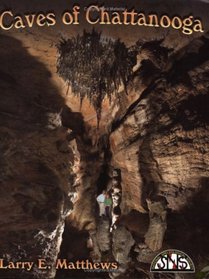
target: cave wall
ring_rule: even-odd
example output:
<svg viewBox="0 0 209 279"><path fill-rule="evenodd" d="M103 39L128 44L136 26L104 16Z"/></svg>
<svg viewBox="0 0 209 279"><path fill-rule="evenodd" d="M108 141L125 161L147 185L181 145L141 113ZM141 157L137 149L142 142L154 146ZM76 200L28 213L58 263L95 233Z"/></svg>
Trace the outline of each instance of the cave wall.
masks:
<svg viewBox="0 0 209 279"><path fill-rule="evenodd" d="M208 229L205 213L208 209L208 150L209 146L208 137L208 126L209 120L207 111L208 97L208 54L207 50L208 44L207 35L192 42L182 50L183 54L178 61L179 53L170 59L174 64L159 77L149 76L148 85L145 89L138 86L138 73L129 90L138 89L138 99L127 105L127 110L117 115L113 122L110 140L112 155L111 165L121 170L122 201L121 205L122 215L129 216L136 210L144 214L149 213L149 227L145 233L141 244L136 242L139 262L148 263L154 258L155 252L162 249L175 247L189 253L192 257L197 267L204 265L207 260L208 253L203 244L207 245L205 234ZM138 225L138 231L143 227L143 220ZM183 232L185 232L184 241L181 241ZM126 220L126 226L133 230ZM192 239L198 239L195 243Z"/></svg>
<svg viewBox="0 0 209 279"><path fill-rule="evenodd" d="M113 164L122 170L124 193L124 198L128 191L130 180L132 185L136 185L136 188L131 189L133 200L123 208L135 209L135 205L139 205L138 201L156 194L164 195L168 202L168 207L173 210L180 210L191 196L201 188L201 179L208 176L208 157L207 153L208 147L208 115L207 111L208 95L208 54L206 51L208 40L194 52L189 52L193 45L200 44L204 39L199 39L189 44L187 48L188 54L178 62L179 64L178 68L174 65L170 75L168 72L154 84L154 88L150 88L148 93L142 90L138 98L127 112L114 121L113 130L110 136L111 145L113 156ZM190 63L184 70L184 63ZM146 197L141 197L143 189ZM149 82L153 83L152 78Z"/></svg>
<svg viewBox="0 0 209 279"><path fill-rule="evenodd" d="M46 258L53 267L58 256L65 256L70 260L79 257L88 257L94 260L119 260L121 278L142 277L141 268L149 269L149 265L156 253L165 248L174 247L189 253L197 266L201 266L208 256L207 246L208 225L208 147L208 66L207 38L191 43L196 36L186 37L175 32L165 36L164 47L175 48L174 55L170 57L163 77L149 76L143 81L140 72L136 71L133 81L128 88L128 95L121 89L119 96L115 96L113 105L105 101L99 130L96 129L96 115L88 101L84 100L82 108L78 99L71 94L66 85L56 74L56 46L59 30L34 30L30 32L9 32L9 36L1 35L0 56L0 89L1 95L0 110L1 156L0 165L1 201L0 230L1 258L8 260L26 260L36 261L37 257ZM114 169L120 170L120 184L121 196L119 226L110 234L110 223L98 221L98 209L95 199L104 187L112 188L112 173ZM133 36L129 28L125 32L117 27L110 30L104 26L104 34L116 38L120 36L128 46L142 36L148 40L155 38L162 38L162 32L138 31ZM9 276L17 278L55 278L55 269L43 271L35 269L31 272L11 272ZM79 30L74 27L62 30L66 35L74 35L83 28L82 24ZM74 240L77 246L75 252L68 243ZM90 235L91 249L87 250L87 242ZM182 231L187 232L182 243ZM142 56L149 60L149 53ZM105 183L100 180L102 174L105 179ZM109 274L114 278L120 274ZM196 239L195 243L191 245L192 239ZM202 5L199 9L203 12Z"/></svg>
<svg viewBox="0 0 209 279"><path fill-rule="evenodd" d="M6 36L1 36L0 57L1 61L0 72L0 90L1 94L0 111L0 125L1 157L0 162L1 173L0 178L1 188L1 215L0 219L1 225L0 234L1 258L5 259L5 264L10 261L32 261L37 262L37 258L45 258L54 266L61 242L65 217L72 210L72 203L68 196L72 186L69 182L73 177L72 167L74 155L72 149L68 147L67 134L67 129L62 126L60 115L60 111L64 101L50 79L51 74L45 66L35 58L31 56L19 40ZM32 271L28 272L24 270L8 270L6 275L11 278L54 278L55 272L54 267L50 270L39 270L35 267ZM4 270L1 270L1 276L5 276ZM67 144L67 148L62 147Z"/></svg>

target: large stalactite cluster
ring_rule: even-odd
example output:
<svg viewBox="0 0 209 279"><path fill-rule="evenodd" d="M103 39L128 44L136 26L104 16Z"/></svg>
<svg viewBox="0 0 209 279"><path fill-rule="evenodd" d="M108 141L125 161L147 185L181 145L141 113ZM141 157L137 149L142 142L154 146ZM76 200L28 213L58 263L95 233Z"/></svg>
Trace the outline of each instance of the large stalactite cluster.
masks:
<svg viewBox="0 0 209 279"><path fill-rule="evenodd" d="M108 97L111 102L112 97L119 89L120 85L122 85L126 88L128 80L132 72L133 67L136 62L136 52L129 50L119 39L115 41L111 39L102 37L101 34L94 30L90 33L84 31L83 35L78 35L75 38L63 39L58 46L59 57L58 62L58 67L57 67L59 75L70 85L73 93L79 96L82 105L82 103L85 97L87 97L97 113L98 122L100 121L101 115L102 103L105 97Z"/></svg>

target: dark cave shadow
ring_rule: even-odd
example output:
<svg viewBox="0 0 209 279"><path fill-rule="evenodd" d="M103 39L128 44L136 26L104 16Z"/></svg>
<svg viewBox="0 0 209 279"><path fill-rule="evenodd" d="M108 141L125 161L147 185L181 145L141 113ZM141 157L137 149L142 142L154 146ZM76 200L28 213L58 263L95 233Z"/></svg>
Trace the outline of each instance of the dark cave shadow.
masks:
<svg viewBox="0 0 209 279"><path fill-rule="evenodd" d="M105 134L100 138L99 147L104 154L103 165L102 165L100 174L96 184L97 184L97 195L99 195L103 190L107 191L111 190L106 188L108 188L108 184L111 184L112 179L110 175L111 166L111 162L112 154L109 139L109 135ZM121 181L121 178L119 173L119 178L118 183L122 182ZM119 170L118 170L119 172L121 171Z"/></svg>
<svg viewBox="0 0 209 279"><path fill-rule="evenodd" d="M187 205L178 212L170 212L167 219L168 227L165 237L165 242L169 244L170 246L188 253L195 262L199 261L200 257L203 259L209 255L209 236L208 238L209 232L209 177L201 177L199 182L201 186L199 191L193 196Z"/></svg>
<svg viewBox="0 0 209 279"><path fill-rule="evenodd" d="M64 100L60 95L56 86L52 83L50 71L46 67L39 59L31 55L26 47L24 47L22 42L15 38L4 35L0 35L0 40L0 89L0 125L10 127L15 129L24 130L40 127L47 125L48 119L48 113L59 113L64 104Z"/></svg>
<svg viewBox="0 0 209 279"><path fill-rule="evenodd" d="M152 150L150 144L150 139L148 138L149 139L145 139L140 147L139 154L139 165L143 183L142 184L142 194L141 199L142 205L146 208L144 209L148 209L147 206L146 199L156 200L156 197L158 185L156 183L156 177L154 177L153 172L154 174L153 167L153 162L156 166L156 164L153 157Z"/></svg>
<svg viewBox="0 0 209 279"><path fill-rule="evenodd" d="M20 40L9 36L0 35L0 130L1 147L4 152L9 145L13 146L13 152L11 157L2 151L0 155L1 189L3 193L1 198L8 221L1 230L1 255L11 255L11 259L16 259L36 262L39 255L43 255L44 247L33 237L42 229L49 231L53 231L57 224L57 214L60 204L63 200L63 194L58 175L51 168L47 166L41 154L37 155L37 150L39 147L39 138L43 137L43 131L45 132L44 137L50 136L54 135L54 142L46 142L47 146L52 145L52 150L54 150L54 145L57 137L56 132L48 129L49 119L49 113L60 113L61 110L65 103L58 90L51 79L51 73L39 59L31 55L27 49ZM37 278L32 270L30 275L19 270L0 270L0 278ZM37 191L37 195L40 199L35 206L30 191ZM30 138L25 138L25 133L31 134ZM8 166L11 170L8 176L7 171ZM11 136L7 142L7 133ZM53 215L53 207L56 211ZM6 204L4 199L9 201ZM19 145L15 144L19 140ZM27 225L27 220L29 223L29 228ZM21 247L20 252L17 247ZM21 147L20 151L17 147Z"/></svg>
<svg viewBox="0 0 209 279"><path fill-rule="evenodd" d="M70 261L74 261L78 260L87 259L89 256L89 250L87 247L87 240L89 236L88 232L84 230L80 231L76 228L72 226L69 223L65 224L65 229L63 234L63 238L66 241L62 243L60 250L60 255L62 255L61 259L62 258L66 258Z"/></svg>
<svg viewBox="0 0 209 279"><path fill-rule="evenodd" d="M206 33L206 36L204 35L195 41L197 42L201 42L202 44L199 48L198 52L195 52L190 49L190 44L184 48L188 51L187 52L181 59L176 59L173 64L172 69L168 74L167 78L171 83L172 85L181 80L187 82L190 84L188 73L191 70L199 66L203 63L209 59L209 54L208 50L209 46L209 40L207 37L209 33ZM195 45L195 43L191 43L191 45ZM178 52L182 52L181 48ZM175 60L175 56L174 54L174 58ZM178 53L177 56L178 58Z"/></svg>
<svg viewBox="0 0 209 279"><path fill-rule="evenodd" d="M63 234L63 238L64 240L62 243L58 257L58 259L67 259L67 262L70 262L76 265L76 262L84 260L85 261L88 259L91 263L91 259L90 255L91 249L87 247L87 243L89 236L89 235L88 231L84 230L79 230L68 223L68 224L65 225L65 229ZM94 272L86 272L82 269L58 269L55 278L58 279L62 279L75 278L79 279L90 278L107 278L106 274Z"/></svg>
<svg viewBox="0 0 209 279"><path fill-rule="evenodd" d="M66 104L63 108L61 115L62 121L62 125L65 127L70 128L73 132L74 138L77 134L78 135L83 139L85 136L86 130L86 126L84 122L84 119L81 113L77 112L73 112ZM88 143L91 144L90 140Z"/></svg>

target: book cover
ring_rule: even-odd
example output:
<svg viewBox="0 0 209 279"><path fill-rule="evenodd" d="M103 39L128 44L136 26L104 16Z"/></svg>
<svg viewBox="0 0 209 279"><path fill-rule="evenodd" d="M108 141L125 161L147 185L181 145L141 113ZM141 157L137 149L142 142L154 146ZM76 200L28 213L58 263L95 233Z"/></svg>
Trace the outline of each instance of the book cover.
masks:
<svg viewBox="0 0 209 279"><path fill-rule="evenodd" d="M0 278L11 279L88 279L93 278L142 279L173 278L178 279L209 278L209 154L209 115L208 111L209 101L209 0L129 0L80 1L58 0L0 0L0 204Z"/></svg>

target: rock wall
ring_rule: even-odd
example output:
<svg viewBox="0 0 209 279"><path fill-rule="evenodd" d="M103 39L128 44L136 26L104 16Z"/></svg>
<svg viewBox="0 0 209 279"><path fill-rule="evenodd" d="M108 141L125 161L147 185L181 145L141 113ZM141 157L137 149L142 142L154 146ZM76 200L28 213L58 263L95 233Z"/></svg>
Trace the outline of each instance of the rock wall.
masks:
<svg viewBox="0 0 209 279"><path fill-rule="evenodd" d="M57 89L50 80L50 73L41 62L32 57L19 40L6 36L1 36L0 56L1 60L0 73L0 92L1 96L0 109L0 138L1 144L0 173L1 192L0 203L1 213L0 220L1 226L0 230L1 256L5 261L5 265L12 261L30 261L37 263L39 257L47 260L52 269L40 270L35 265L32 271L20 270L7 270L6 277L11 278L55 278L55 263L61 244L65 218L72 211L73 205L68 195L71 190L71 185L69 181L73 179L72 165L74 156L67 139L68 133L67 129L62 126L60 114L64 101L59 94ZM4 270L1 270L0 276L5 277Z"/></svg>
<svg viewBox="0 0 209 279"><path fill-rule="evenodd" d="M1 156L0 161L0 188L1 225L0 229L1 257L7 261L28 260L36 262L37 258L45 258L51 266L55 266L56 258L65 255L68 260L86 257L95 261L117 261L119 265L119 272L109 274L113 278L143 278L149 269L150 263L156 254L162 249L172 247L185 251L193 258L197 267L204 263L208 256L208 195L209 160L208 119L209 61L208 48L209 44L207 35L173 50L167 39L144 44L139 52L134 74L128 87L128 96L121 87L119 95L115 96L114 104L104 103L100 129L96 129L95 114L85 99L83 108L79 110L79 101L68 92L61 81L59 87L56 79L51 75L52 69L48 69L17 39L1 35L0 57L2 62L0 68L0 89L1 94L0 111ZM119 211L113 214L117 217L112 228L110 220L98 218L96 195L106 188L114 195L111 189L117 189L113 177L113 170L120 172L119 191ZM30 273L26 271L8 273L11 278L55 278L55 269L41 271L35 268ZM69 242L76 242L76 250L71 246ZM182 231L186 232L182 242ZM96 279L103 275L95 274Z"/></svg>
<svg viewBox="0 0 209 279"><path fill-rule="evenodd" d="M167 65L158 75L156 68L156 76L145 77L147 86L138 86L139 76L142 82L147 69L141 63L141 69L137 72L130 91L137 88L138 98L133 102L127 102L127 110L123 111L117 115L113 122L110 140L112 155L111 165L121 170L122 201L121 205L122 215L129 215L134 210L145 214L149 211L150 221L149 228L144 235L145 246L140 244L138 249L140 262L147 262L150 252L154 259L154 252L167 247L175 247L190 252L197 264L200 264L194 251L198 251L201 259L205 258L207 253L200 252L202 244L194 249L194 245L190 242L197 232L192 231L195 227L198 231L198 236L205 240L203 233L208 229L204 222L198 222L199 229L194 220L188 219L188 211L191 210L191 217L194 213L193 209L198 199L200 203L200 193L205 193L205 199L208 195L207 184L208 186L208 154L209 142L207 137L209 120L207 111L208 95L208 62L209 58L207 50L209 42L207 36L192 42L181 50L168 56ZM174 232L174 223L178 220L176 230L184 231L186 222L187 234L182 244L180 234ZM204 211L207 207L203 201L200 215L205 216ZM153 63L154 59L150 54L147 60ZM169 225L167 228L166 212L168 215ZM153 205L157 207L152 214ZM172 230L169 226L173 221Z"/></svg>

